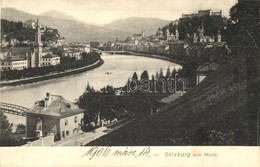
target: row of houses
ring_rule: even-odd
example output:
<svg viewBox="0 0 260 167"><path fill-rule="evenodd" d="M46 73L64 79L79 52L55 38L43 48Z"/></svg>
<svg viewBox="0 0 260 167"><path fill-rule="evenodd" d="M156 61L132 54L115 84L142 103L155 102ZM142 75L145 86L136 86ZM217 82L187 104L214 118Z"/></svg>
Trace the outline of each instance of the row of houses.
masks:
<svg viewBox="0 0 260 167"><path fill-rule="evenodd" d="M27 47L13 47L9 48L2 46L1 45L0 60L0 71L13 70L22 70L22 69L39 67L48 66L54 66L60 64L60 56L54 54L50 51L49 47L54 47L62 46L63 48L63 56L68 56L77 58L76 59L76 60L81 58L82 51L83 52L85 52L89 53L91 48L87 45L83 44L72 44L64 45L64 39L60 39L59 42L49 43L48 47L43 47L43 44L41 39L42 33L42 31L39 24L39 21L36 22L32 21L28 21L26 25L30 28L35 29L35 40L33 43L33 48ZM45 29L48 30L50 29Z"/></svg>
<svg viewBox="0 0 260 167"><path fill-rule="evenodd" d="M67 57L67 56L70 57L75 57L76 61L77 60L81 59L81 56L83 52L88 53L90 53L91 49L90 51L90 46L85 44L66 44L68 45L63 45L63 55Z"/></svg>
<svg viewBox="0 0 260 167"><path fill-rule="evenodd" d="M9 53L1 53L0 63L0 71L18 70L22 70L28 68L33 68L33 61L34 63L33 57L29 56L30 51L27 54L18 56L12 55L12 52L7 52ZM53 66L59 64L60 64L60 57L57 55L50 53L46 53L46 54L42 56L40 62L40 66Z"/></svg>

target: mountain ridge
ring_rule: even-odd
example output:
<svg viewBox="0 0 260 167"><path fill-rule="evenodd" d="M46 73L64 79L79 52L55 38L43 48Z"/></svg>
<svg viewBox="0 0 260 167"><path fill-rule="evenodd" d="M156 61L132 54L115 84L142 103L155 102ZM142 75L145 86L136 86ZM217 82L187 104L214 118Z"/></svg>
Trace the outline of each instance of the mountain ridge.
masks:
<svg viewBox="0 0 260 167"><path fill-rule="evenodd" d="M103 26L104 27L114 30L118 30L122 31L128 28L129 28L128 32L132 33L132 34L141 32L142 30L147 35L151 35L155 34L158 28L170 23L172 21L168 20L165 20L157 18L149 17L127 17L129 18L119 19L114 21L110 23Z"/></svg>
<svg viewBox="0 0 260 167"><path fill-rule="evenodd" d="M70 20L74 20L81 21L79 20L78 19L63 12L61 12L57 10L53 10L55 9L44 12L40 14L39 15L39 16L43 16L55 18Z"/></svg>
<svg viewBox="0 0 260 167"><path fill-rule="evenodd" d="M65 37L66 40L70 42L84 42L97 41L101 42L106 41L112 41L117 38L123 40L135 33L139 33L143 30L146 35L150 35L155 34L158 28L159 27L169 23L170 21L160 19L156 18L142 17L131 17L123 19L116 20L108 24L101 26L86 23L65 13L56 10L52 10L45 12L41 13L40 15L36 15L13 8L1 8L1 19L5 19L11 21L20 21L24 22L27 20L33 20L40 19L40 24L53 28L58 29L61 36Z"/></svg>

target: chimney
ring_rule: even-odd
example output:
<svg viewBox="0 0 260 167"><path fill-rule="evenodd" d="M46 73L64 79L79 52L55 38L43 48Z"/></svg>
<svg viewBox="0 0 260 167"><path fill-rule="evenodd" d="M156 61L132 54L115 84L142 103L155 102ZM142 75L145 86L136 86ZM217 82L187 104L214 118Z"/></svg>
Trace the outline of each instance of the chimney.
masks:
<svg viewBox="0 0 260 167"><path fill-rule="evenodd" d="M48 107L49 103L50 105L51 99L51 93L47 92L46 95L45 100L44 98L45 104L44 108L45 107Z"/></svg>

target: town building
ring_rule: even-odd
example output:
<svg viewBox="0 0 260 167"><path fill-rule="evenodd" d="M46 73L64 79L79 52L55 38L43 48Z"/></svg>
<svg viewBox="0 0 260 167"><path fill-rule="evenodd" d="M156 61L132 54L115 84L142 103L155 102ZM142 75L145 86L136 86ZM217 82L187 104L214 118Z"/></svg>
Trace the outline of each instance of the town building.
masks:
<svg viewBox="0 0 260 167"><path fill-rule="evenodd" d="M179 41L179 34L178 27L176 27L175 32L175 34L171 33L170 34L169 27L166 31L166 40L169 41Z"/></svg>
<svg viewBox="0 0 260 167"><path fill-rule="evenodd" d="M28 20L24 22L23 25L24 28L35 29L36 29L37 24L36 23L34 20Z"/></svg>
<svg viewBox="0 0 260 167"><path fill-rule="evenodd" d="M180 42L173 42L169 43L169 52L172 56L173 54L173 57L177 58L181 58L181 57L185 56L185 45L183 41L178 41Z"/></svg>
<svg viewBox="0 0 260 167"><path fill-rule="evenodd" d="M133 34L132 40L137 40L137 41L142 39L146 36L145 35L143 30L140 34Z"/></svg>
<svg viewBox="0 0 260 167"><path fill-rule="evenodd" d="M26 113L27 114L26 121L26 134L27 138L40 137L50 136L50 134L54 134L55 141L65 139L77 134L80 133L81 129L83 125L83 114L84 110L79 108L77 105L67 100L61 96L57 95L51 95L50 93L46 93L46 97L42 100L36 102L34 106L29 109Z"/></svg>
<svg viewBox="0 0 260 167"><path fill-rule="evenodd" d="M56 55L52 54L52 53L47 47L43 48L43 44L41 40L41 35L42 35L38 19L37 22L31 21L33 20L29 20L25 22L24 26L28 26L26 27L29 28L35 29L35 40L33 46L33 48L27 47L18 47L2 48L1 51L1 55L3 55L1 58L1 66L0 70L21 70L25 68L32 68L51 65L55 65L60 64L60 57ZM14 41L11 40L10 44L12 45L15 41L17 39L14 39ZM28 44L29 44L29 41L23 41ZM24 62L27 61L27 63ZM17 61L19 60L20 62Z"/></svg>
<svg viewBox="0 0 260 167"><path fill-rule="evenodd" d="M59 64L60 64L60 57L58 55L52 54L48 53L50 54L47 54L43 56L42 55L42 59L41 66L48 66L52 65L53 66Z"/></svg>
<svg viewBox="0 0 260 167"><path fill-rule="evenodd" d="M67 50L65 51L64 51L63 55L67 57L73 57L77 60L81 59L82 51L76 50Z"/></svg>
<svg viewBox="0 0 260 167"><path fill-rule="evenodd" d="M17 70L22 70L28 67L28 66L27 62L28 63L27 59L23 58L21 58L8 56L2 59L0 59L0 68L2 71Z"/></svg>
<svg viewBox="0 0 260 167"><path fill-rule="evenodd" d="M133 34L133 36L132 37L127 39L128 40L131 42L132 40L136 46L137 44L138 46L139 41L143 39L144 39L145 35L143 30L140 34Z"/></svg>
<svg viewBox="0 0 260 167"><path fill-rule="evenodd" d="M211 73L217 70L217 68L221 67L219 66L221 65L217 63L213 61L214 62L208 62L204 64L203 65L198 67L196 71L196 83L197 85L207 77L205 76L207 76Z"/></svg>
<svg viewBox="0 0 260 167"><path fill-rule="evenodd" d="M156 36L159 37L163 37L163 32L161 28L159 27L156 33Z"/></svg>
<svg viewBox="0 0 260 167"><path fill-rule="evenodd" d="M220 30L218 30L217 35L218 36L211 36L213 37L207 36L204 35L205 31L204 29L203 20L201 26L202 27L198 27L197 32L193 33L193 36L190 36L188 33L185 39L185 43L186 42L190 44L195 43L207 43L222 42L221 39L221 34Z"/></svg>
<svg viewBox="0 0 260 167"><path fill-rule="evenodd" d="M90 48L98 48L99 46L99 42L93 42L95 41L91 42L90 43Z"/></svg>

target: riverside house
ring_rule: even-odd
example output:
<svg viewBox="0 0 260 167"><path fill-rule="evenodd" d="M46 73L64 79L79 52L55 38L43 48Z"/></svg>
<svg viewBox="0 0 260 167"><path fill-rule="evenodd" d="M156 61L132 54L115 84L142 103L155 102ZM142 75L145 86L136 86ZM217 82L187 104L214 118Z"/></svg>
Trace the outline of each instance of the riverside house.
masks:
<svg viewBox="0 0 260 167"><path fill-rule="evenodd" d="M37 137L44 137L49 135L53 133L55 141L62 140L77 134L81 131L81 127L83 124L83 110L73 103L58 95L51 95L50 93L46 93L46 97L42 100L36 102L34 106L27 111L26 126L26 134L28 138Z"/></svg>

